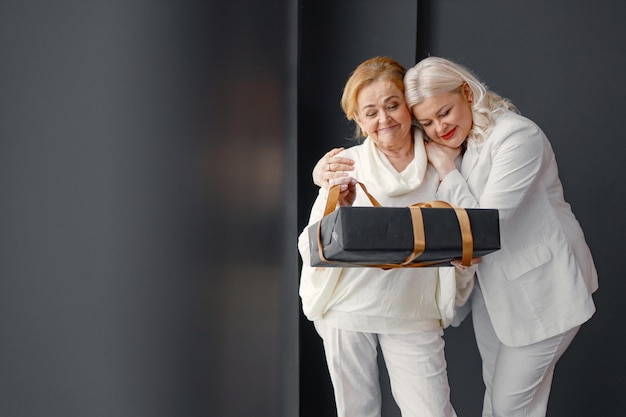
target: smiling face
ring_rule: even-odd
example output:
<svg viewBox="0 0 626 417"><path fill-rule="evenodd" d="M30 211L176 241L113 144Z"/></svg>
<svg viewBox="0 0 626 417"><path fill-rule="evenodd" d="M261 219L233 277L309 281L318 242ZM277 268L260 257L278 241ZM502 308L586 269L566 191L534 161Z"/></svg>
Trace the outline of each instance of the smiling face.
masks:
<svg viewBox="0 0 626 417"><path fill-rule="evenodd" d="M406 104L403 92L390 80L377 80L363 87L358 94L355 119L361 128L374 142L379 148L394 150L404 147L412 142L411 129L412 117Z"/></svg>
<svg viewBox="0 0 626 417"><path fill-rule="evenodd" d="M465 141L473 125L473 118L471 109L471 105L473 98L472 92L468 85L464 84L458 92L447 93L433 96L413 106L412 109L413 114L424 130L428 138L440 144L453 148L460 147Z"/></svg>

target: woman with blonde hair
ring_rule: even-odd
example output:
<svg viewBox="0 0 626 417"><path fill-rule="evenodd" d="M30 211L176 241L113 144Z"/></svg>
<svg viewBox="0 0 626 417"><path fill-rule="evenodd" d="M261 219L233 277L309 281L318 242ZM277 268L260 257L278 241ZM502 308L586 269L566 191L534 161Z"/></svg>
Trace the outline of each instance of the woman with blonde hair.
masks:
<svg viewBox="0 0 626 417"><path fill-rule="evenodd" d="M308 234L306 228L300 236L298 245L303 261L300 288L303 311L322 338L329 372L334 389L338 417L380 417L381 399L376 349L380 347L389 376L393 396L404 417L451 417L457 416L451 404L444 350L443 330L454 318L455 307L465 303L473 286L474 267L397 268L386 270L378 268L315 268L310 266ZM404 96L404 67L390 58L376 57L363 62L355 69L344 87L342 106L348 119L355 122L357 135L365 139L360 144L343 151L342 156L355 161L355 169L347 179L339 200L339 205L372 206L366 194L356 192L356 180L366 184L369 192L384 206L405 207L419 201L433 201L438 184L437 172L428 163L422 132L414 126ZM311 211L309 226L322 219L329 191L321 188Z"/></svg>

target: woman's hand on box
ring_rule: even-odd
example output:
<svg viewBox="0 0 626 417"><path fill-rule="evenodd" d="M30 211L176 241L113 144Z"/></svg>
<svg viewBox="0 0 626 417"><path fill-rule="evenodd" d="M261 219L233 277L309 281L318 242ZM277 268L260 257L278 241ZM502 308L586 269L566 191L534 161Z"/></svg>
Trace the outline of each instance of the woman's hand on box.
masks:
<svg viewBox="0 0 626 417"><path fill-rule="evenodd" d="M466 266L462 265L461 260L452 260L450 263L453 265L458 269L462 271L470 267L471 266L478 264L482 262L482 257L475 257L477 258L472 258L471 261L470 266Z"/></svg>
<svg viewBox="0 0 626 417"><path fill-rule="evenodd" d="M340 185L340 190L338 198L338 206L352 206L355 200L356 196L356 187L358 183L357 180L351 177L340 177L329 181L330 186L336 185Z"/></svg>

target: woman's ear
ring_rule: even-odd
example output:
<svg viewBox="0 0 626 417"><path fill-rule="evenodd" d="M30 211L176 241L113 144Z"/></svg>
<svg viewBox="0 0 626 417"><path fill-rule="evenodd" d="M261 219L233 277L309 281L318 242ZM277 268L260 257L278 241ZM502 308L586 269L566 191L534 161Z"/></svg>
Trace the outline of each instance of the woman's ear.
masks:
<svg viewBox="0 0 626 417"><path fill-rule="evenodd" d="M355 113L353 117L355 122L359 128L363 135L363 136L367 137L367 132L365 132L364 128L360 121L358 114Z"/></svg>
<svg viewBox="0 0 626 417"><path fill-rule="evenodd" d="M462 91L463 95L468 103L471 104L472 104L474 98L473 96L473 92L471 88L467 82L465 82L462 87Z"/></svg>

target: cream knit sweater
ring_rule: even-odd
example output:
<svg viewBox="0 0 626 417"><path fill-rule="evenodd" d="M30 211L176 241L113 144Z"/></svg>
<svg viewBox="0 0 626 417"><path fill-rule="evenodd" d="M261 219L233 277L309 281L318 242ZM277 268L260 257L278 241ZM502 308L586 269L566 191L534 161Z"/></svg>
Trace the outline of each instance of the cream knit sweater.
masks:
<svg viewBox="0 0 626 417"><path fill-rule="evenodd" d="M403 268L387 270L376 268L311 268L307 227L299 237L298 246L303 262L299 294L302 298L303 310L309 321L321 320L329 326L353 331L377 333L404 333L435 330L448 325L454 317L455 307L465 303L473 287L474 266L462 272L453 267ZM384 206L405 207L416 203L434 200L439 181L436 171L428 164L422 136L418 131L415 136L415 158L403 172L398 173L383 153L378 150L369 138L361 144L345 150L341 155L353 159L355 163L355 170L350 173L353 177L367 186L369 192ZM326 189L321 189L310 213L309 226L322 218L328 193ZM369 199L359 190L353 206L371 206Z"/></svg>

